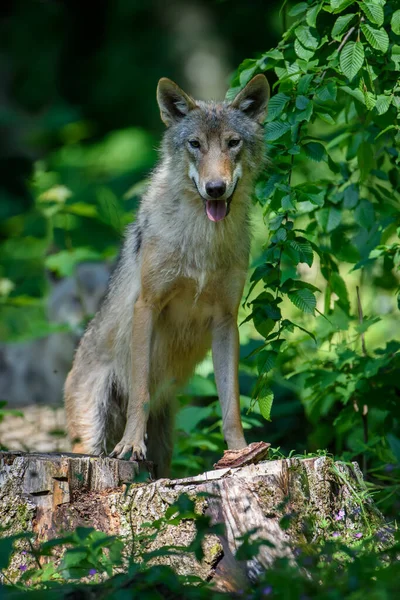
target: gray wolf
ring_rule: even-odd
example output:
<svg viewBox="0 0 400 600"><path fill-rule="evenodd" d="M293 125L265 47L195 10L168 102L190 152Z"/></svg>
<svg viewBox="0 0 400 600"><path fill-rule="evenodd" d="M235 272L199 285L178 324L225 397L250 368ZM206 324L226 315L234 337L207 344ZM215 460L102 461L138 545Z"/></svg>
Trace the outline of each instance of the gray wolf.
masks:
<svg viewBox="0 0 400 600"><path fill-rule="evenodd" d="M162 119L167 128L162 141L160 162L153 174L134 223L128 228L120 259L112 277L104 303L88 327L76 353L74 363L65 385L65 399L69 436L76 441L75 451L97 454L111 451L110 457L152 460L157 465L159 477L167 475L171 459L175 396L211 346L217 387L222 410L224 436L229 449L240 449L246 445L240 418L238 377L239 341L237 323L237 315L247 272L250 246L249 212L254 182L264 163L263 127L269 96L268 82L263 75L256 75L230 104L196 101L169 79L161 78L156 91Z"/></svg>

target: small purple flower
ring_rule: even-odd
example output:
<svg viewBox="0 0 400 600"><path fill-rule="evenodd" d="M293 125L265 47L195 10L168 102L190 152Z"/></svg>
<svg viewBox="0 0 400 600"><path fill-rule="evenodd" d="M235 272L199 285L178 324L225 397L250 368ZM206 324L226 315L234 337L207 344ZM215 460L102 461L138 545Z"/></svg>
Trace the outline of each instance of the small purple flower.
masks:
<svg viewBox="0 0 400 600"><path fill-rule="evenodd" d="M273 586L266 586L262 591L263 596L266 596L271 594L273 590L272 587Z"/></svg>
<svg viewBox="0 0 400 600"><path fill-rule="evenodd" d="M392 464L386 464L384 470L387 472L392 472L394 469L394 465Z"/></svg>
<svg viewBox="0 0 400 600"><path fill-rule="evenodd" d="M336 531L334 533L333 531L332 537L335 537L336 538L340 536L340 533Z"/></svg>
<svg viewBox="0 0 400 600"><path fill-rule="evenodd" d="M364 535L360 532L359 532L355 534L355 538L359 539Z"/></svg>
<svg viewBox="0 0 400 600"><path fill-rule="evenodd" d="M19 568L19 570L23 572L27 570L27 566L25 565L20 565Z"/></svg>
<svg viewBox="0 0 400 600"><path fill-rule="evenodd" d="M21 553L22 555L26 555L27 553L26 549L25 551L24 549Z"/></svg>
<svg viewBox="0 0 400 600"><path fill-rule="evenodd" d="M88 574L91 576L94 576L97 572L97 570L93 568L91 569L90 569Z"/></svg>
<svg viewBox="0 0 400 600"><path fill-rule="evenodd" d="M342 509L341 508L336 516L335 515L335 520L337 521L342 520L345 516L345 511Z"/></svg>

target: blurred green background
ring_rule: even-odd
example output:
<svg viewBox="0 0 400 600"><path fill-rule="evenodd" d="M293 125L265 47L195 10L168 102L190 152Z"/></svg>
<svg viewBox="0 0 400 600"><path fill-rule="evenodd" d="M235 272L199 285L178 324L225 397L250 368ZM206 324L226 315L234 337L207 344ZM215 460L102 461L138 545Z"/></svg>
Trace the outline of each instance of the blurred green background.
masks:
<svg viewBox="0 0 400 600"><path fill-rule="evenodd" d="M155 97L156 81L164 75L173 79L196 98L223 98L243 57L254 57L278 43L283 30L279 1L176 0L172 2L127 0L90 2L37 0L3 1L0 10L0 343L0 399L8 403L7 407L60 404L62 381L72 359L73 347L104 292L105 280L119 249L125 225L133 219L143 184L157 158L157 149L163 129ZM276 380L272 422L263 420L256 405L250 410L252 391L257 378L256 357L250 354L261 344L261 337L249 322L241 327L241 357L240 380L244 423L248 442L263 439L282 452L348 451L348 456L356 458L362 437L362 423L342 431L331 428L335 416L328 405L315 411L300 393L305 382L301 375L290 383ZM210 359L205 360L180 399L173 476L194 474L213 465L225 448L220 429L220 416ZM380 272L375 275L375 287L363 295L365 313L385 313L388 318L366 333L370 349L400 335L393 291L397 284L391 273ZM252 266L259 265L268 234L260 208L255 208ZM297 336L298 360L308 361L316 347L307 334ZM356 305L355 289L360 274L349 276L349 264L340 265L351 296L350 303ZM63 448L63 418L47 428ZM322 281L316 264L302 275L316 286ZM339 328L347 318L338 307L334 315ZM25 447L37 450L41 443L24 438ZM91 275L79 274L78 264L92 267ZM284 310L299 321L298 311L289 304ZM315 321L309 315L302 322L315 330ZM0 431L2 446L11 445ZM323 328L325 322L320 316L317 327Z"/></svg>

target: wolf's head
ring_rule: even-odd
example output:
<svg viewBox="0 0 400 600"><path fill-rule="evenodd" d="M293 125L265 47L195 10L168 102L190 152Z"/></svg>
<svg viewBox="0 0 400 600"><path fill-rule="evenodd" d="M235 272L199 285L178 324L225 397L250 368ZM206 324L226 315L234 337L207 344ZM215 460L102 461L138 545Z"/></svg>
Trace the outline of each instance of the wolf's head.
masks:
<svg viewBox="0 0 400 600"><path fill-rule="evenodd" d="M203 201L208 219L215 222L224 219L228 214L236 191L252 182L263 166L264 145L262 124L265 118L269 96L269 85L264 75L257 75L239 93L231 103L220 103L196 101L188 95L169 79L163 78L158 82L157 97L162 119L168 128L164 142L168 155L177 162L173 165L185 177L185 187L190 186L198 199ZM183 161L183 173L180 167Z"/></svg>

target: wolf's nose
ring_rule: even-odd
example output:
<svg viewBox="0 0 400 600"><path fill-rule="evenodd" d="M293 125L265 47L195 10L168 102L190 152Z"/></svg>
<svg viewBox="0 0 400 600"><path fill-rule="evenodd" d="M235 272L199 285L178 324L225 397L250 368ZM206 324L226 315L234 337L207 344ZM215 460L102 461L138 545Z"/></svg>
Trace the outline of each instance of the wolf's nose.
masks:
<svg viewBox="0 0 400 600"><path fill-rule="evenodd" d="M213 198L218 198L222 196L225 192L226 190L226 184L222 181L209 181L211 182L207 182L205 188L208 195Z"/></svg>

